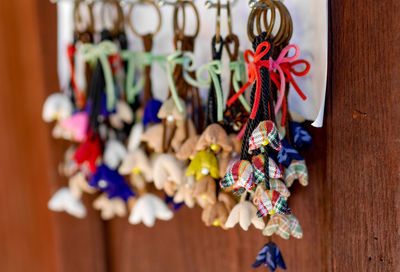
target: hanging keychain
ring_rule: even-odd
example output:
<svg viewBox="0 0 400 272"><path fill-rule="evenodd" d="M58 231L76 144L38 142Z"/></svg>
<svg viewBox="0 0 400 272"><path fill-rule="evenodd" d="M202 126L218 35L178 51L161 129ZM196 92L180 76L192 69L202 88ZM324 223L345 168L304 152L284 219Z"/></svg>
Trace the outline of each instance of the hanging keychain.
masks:
<svg viewBox="0 0 400 272"><path fill-rule="evenodd" d="M228 96L228 99L238 92L246 75L244 61L241 53L239 57L239 40L238 36L232 33L232 21L231 14L230 1L227 1L226 7L227 11L228 23L228 34L225 39L225 45L230 61L231 78ZM227 107L224 113L224 126L226 130L236 133L239 133L248 120L248 112L250 111L250 107L243 95L240 95L237 102Z"/></svg>

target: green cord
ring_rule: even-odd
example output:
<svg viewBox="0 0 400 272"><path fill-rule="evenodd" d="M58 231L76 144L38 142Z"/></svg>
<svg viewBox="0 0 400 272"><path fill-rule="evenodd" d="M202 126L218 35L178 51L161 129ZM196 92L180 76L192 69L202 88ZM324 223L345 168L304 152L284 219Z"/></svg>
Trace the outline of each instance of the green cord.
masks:
<svg viewBox="0 0 400 272"><path fill-rule="evenodd" d="M223 97L222 88L218 77L222 72L222 64L220 60L214 60L199 67L196 73L196 79L193 79L188 73L195 71L194 64L194 57L193 53L189 52L185 52L183 66L184 66L183 73L185 81L191 85L197 87L208 87L212 82L214 85L217 101L217 117L218 121L223 121ZM209 76L206 79L202 78L202 73L206 70Z"/></svg>
<svg viewBox="0 0 400 272"><path fill-rule="evenodd" d="M82 45L81 49L81 53L86 62L95 63L97 59L100 61L103 71L105 79L106 86L107 102L107 110L110 111L114 110L116 98L115 95L115 88L113 80L112 71L108 60L108 56L116 54L118 51L117 46L113 42L109 41L104 41L96 45L88 43Z"/></svg>

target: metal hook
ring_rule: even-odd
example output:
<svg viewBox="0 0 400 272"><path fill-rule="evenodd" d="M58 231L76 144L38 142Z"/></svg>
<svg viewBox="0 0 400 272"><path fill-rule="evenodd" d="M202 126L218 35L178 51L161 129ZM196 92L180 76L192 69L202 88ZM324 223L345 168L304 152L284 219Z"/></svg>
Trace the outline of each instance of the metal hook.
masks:
<svg viewBox="0 0 400 272"><path fill-rule="evenodd" d="M214 8L218 8L218 2L216 3L213 2L209 0L205 2L205 7L208 9ZM227 0L227 3L225 4L221 4L220 2L220 8L229 8L228 5L229 7L232 3L233 5L238 1L236 0Z"/></svg>
<svg viewBox="0 0 400 272"><path fill-rule="evenodd" d="M250 0L248 4L249 7L253 9L256 8L267 8L268 6L264 4L260 3L259 4L259 0Z"/></svg>
<svg viewBox="0 0 400 272"><path fill-rule="evenodd" d="M169 5L170 6L176 7L181 4L178 2L181 2L184 0L178 0L174 2L165 0L157 0L159 6L161 7ZM196 0L192 0L193 3Z"/></svg>

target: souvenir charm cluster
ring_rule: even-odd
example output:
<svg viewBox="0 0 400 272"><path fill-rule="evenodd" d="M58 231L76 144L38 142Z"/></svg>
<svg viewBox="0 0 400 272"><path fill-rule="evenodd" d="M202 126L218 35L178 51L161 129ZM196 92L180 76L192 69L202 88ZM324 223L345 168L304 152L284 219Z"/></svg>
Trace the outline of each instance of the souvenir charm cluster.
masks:
<svg viewBox="0 0 400 272"><path fill-rule="evenodd" d="M75 3L75 22L79 24L82 8L93 9L93 5L110 5L118 10L114 28L95 32L93 15L83 30L75 28L74 42L67 49L71 75L69 89L48 96L43 108L43 121L55 123L52 132L54 138L68 141L70 145L59 168L60 174L68 178L68 186L59 189L47 204L52 211L63 211L80 218L85 217L87 208L81 203L83 194L95 194L93 208L99 211L102 219L107 220L117 217L128 217L129 223L153 226L156 220L171 220L178 209L202 207L201 218L205 225L228 229L238 224L246 232L252 224L266 236L278 235L285 239L302 237L302 228L287 202L291 195L290 188L296 180L305 187L308 183L307 167L301 152L311 147L311 137L302 123L296 122L289 109L287 97L290 86L303 100L307 99L296 83L296 77L306 76L310 70L308 62L300 58L300 48L289 43L293 28L290 15L283 2L276 0L261 0L253 3L248 22L248 35L254 48L239 53L239 39L232 31L229 2L208 5L217 9L217 28L214 36L210 38L212 57L207 64L197 65L194 60L195 44L201 21L195 4L189 0L170 3L174 11L174 27L170 42L174 44L175 51L165 55L152 54L153 38L160 28L162 20L158 5L149 0L143 0L127 4L129 12L124 14L118 1L88 3L81 1ZM154 6L159 18L159 25L155 33L141 34L129 19L132 11L139 3ZM286 268L278 247L270 240L261 250L253 266L257 267L263 264L273 272L277 267ZM154 64L161 66L168 84L163 91L169 94L165 101L157 100L152 84L151 68ZM191 34L185 33L185 26L178 17L186 9L193 9L198 25ZM124 26L143 40L143 51L134 51L135 45L128 45ZM224 50L230 67L230 84L227 90L221 83ZM221 9L227 9L229 30L225 37L220 33ZM199 88L209 88L207 100L202 102Z"/></svg>

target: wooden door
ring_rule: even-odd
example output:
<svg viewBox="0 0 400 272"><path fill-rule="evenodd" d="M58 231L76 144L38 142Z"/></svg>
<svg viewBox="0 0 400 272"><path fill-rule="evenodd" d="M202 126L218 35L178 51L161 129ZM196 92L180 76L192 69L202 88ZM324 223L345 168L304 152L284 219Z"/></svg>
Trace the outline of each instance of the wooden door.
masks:
<svg viewBox="0 0 400 272"><path fill-rule="evenodd" d="M51 195L67 182L58 176L56 168L65 147L62 143L51 139L49 127L41 121L41 107L47 95L58 90L56 67L56 8L46 0L14 0L0 2L0 120L3 129L0 138L0 166L2 178L0 182L0 271L86 271L252 271L251 263L266 240L258 231L244 232L238 229L227 231L205 227L200 220L200 210L182 209L171 222L158 222L153 229L129 225L125 218L103 223L96 212L90 209L87 219L79 220L64 214L50 213L45 206ZM307 157L310 173L310 185L306 188L295 187L294 197L289 200L304 229L304 239L285 241L276 237L272 238L282 249L289 271L399 271L399 215L400 95L399 39L400 20L398 14L400 6L397 0L376 1L364 0L331 0L330 8L329 80L325 128L311 130L315 145ZM92 198L84 200L89 207Z"/></svg>

